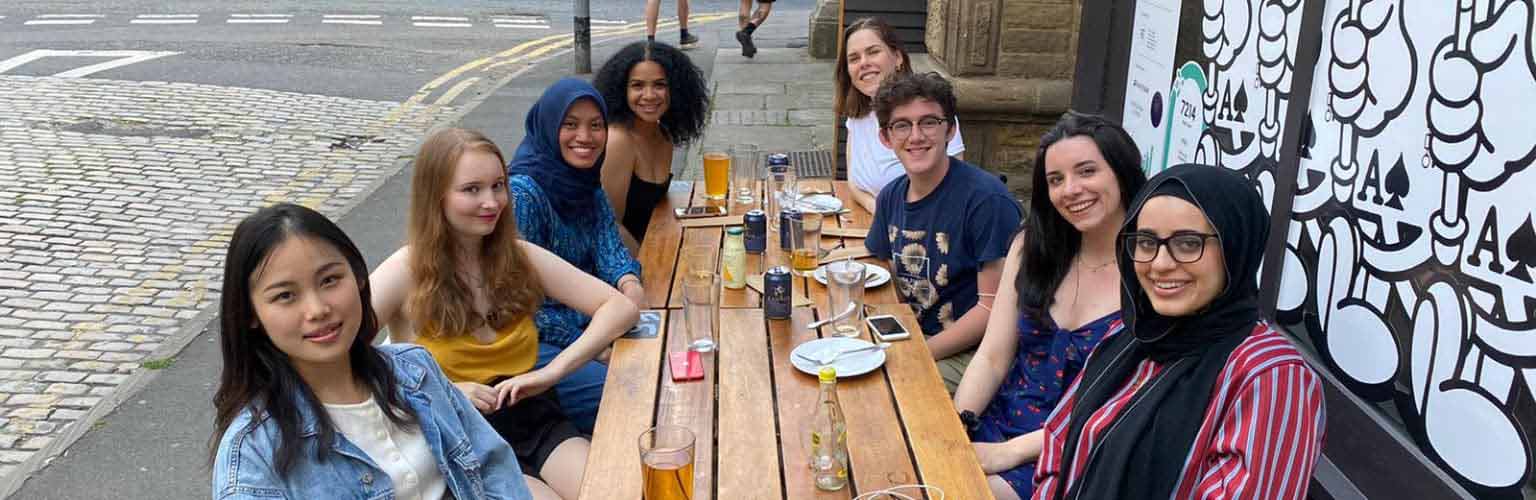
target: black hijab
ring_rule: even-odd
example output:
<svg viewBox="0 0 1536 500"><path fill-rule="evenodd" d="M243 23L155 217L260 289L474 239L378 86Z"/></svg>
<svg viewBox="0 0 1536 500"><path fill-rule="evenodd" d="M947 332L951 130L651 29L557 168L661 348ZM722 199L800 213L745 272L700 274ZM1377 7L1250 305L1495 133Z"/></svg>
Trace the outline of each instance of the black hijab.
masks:
<svg viewBox="0 0 1536 500"><path fill-rule="evenodd" d="M1184 465L1205 416L1213 388L1232 351L1251 334L1260 317L1257 301L1257 274L1268 235L1269 217L1253 185L1241 175L1223 168L1199 165L1181 165L1167 169L1149 180L1127 213L1124 232L1136 232L1139 213L1150 198L1174 196L1198 207L1217 234L1226 269L1226 287L1202 311L1190 316L1170 317L1157 314L1135 276L1134 263L1128 258L1119 259L1122 287L1122 310L1126 332L1103 341L1084 368L1063 449L1061 478L1073 477L1070 469L1086 420L1126 383L1144 358L1166 365L1161 372L1145 385L1099 439L1071 490L1059 489L1057 499L1168 499L1184 472ZM1127 250L1123 238L1116 243L1122 258ZM1210 258L1213 248L1208 240L1204 258Z"/></svg>

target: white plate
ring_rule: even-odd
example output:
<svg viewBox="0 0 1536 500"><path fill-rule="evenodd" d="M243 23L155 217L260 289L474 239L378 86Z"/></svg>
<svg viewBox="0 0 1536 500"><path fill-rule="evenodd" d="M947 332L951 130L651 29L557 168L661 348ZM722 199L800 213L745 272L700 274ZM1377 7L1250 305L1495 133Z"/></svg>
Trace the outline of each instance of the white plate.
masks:
<svg viewBox="0 0 1536 500"><path fill-rule="evenodd" d="M830 353L873 346L870 342L856 338L830 337L808 341L795 348L791 353L790 360L797 369L813 376L819 375L820 365L800 357L800 353L817 360ZM872 350L865 352L843 355L832 363L840 379L866 374L882 366L886 359L886 353L882 350Z"/></svg>
<svg viewBox="0 0 1536 500"><path fill-rule="evenodd" d="M866 289L879 287L891 281L891 273L882 267L870 264L866 264L866 273L876 276L873 278L866 277L865 287ZM828 285L828 278L826 272L826 266L825 264L818 267L812 274L813 278L824 286Z"/></svg>
<svg viewBox="0 0 1536 500"><path fill-rule="evenodd" d="M802 211L807 211L821 213L834 213L843 209L844 205L840 199L830 194L814 194L810 195L802 195L796 202L796 208Z"/></svg>

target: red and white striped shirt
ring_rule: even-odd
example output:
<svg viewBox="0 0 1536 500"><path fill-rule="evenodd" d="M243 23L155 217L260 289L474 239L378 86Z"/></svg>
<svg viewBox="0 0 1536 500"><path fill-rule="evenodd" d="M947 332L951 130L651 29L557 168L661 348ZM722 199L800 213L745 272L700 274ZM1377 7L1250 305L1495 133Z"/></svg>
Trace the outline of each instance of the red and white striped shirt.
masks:
<svg viewBox="0 0 1536 500"><path fill-rule="evenodd" d="M1216 383L1205 416L1173 494L1172 499L1304 499L1322 444L1324 429L1324 408L1321 378L1308 366L1289 339L1265 324L1261 324L1232 352ZM1163 365L1143 359L1129 381L1088 419L1076 449L1070 478L1060 476L1063 448L1081 374L1073 383L1045 425L1045 445L1036 470L1035 500L1052 499L1059 489L1073 487L1077 481L1094 479L1079 476L1092 448L1140 387L1163 369Z"/></svg>

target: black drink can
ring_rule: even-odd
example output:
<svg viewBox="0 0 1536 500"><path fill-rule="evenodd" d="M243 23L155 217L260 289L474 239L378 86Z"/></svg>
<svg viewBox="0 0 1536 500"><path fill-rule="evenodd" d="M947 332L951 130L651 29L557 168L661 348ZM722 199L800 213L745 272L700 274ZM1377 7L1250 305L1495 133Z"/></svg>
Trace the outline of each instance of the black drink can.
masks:
<svg viewBox="0 0 1536 500"><path fill-rule="evenodd" d="M793 233L790 220L800 220L800 212L794 208L783 208L779 215L779 237L781 249L787 251L793 248L792 244L795 238L801 236Z"/></svg>
<svg viewBox="0 0 1536 500"><path fill-rule="evenodd" d="M764 281L763 300L765 317L769 319L789 319L791 314L792 277L787 268L783 266L776 266L769 269L764 275Z"/></svg>
<svg viewBox="0 0 1536 500"><path fill-rule="evenodd" d="M762 210L756 209L746 212L744 219L745 229L744 242L745 252L755 254L761 254L765 252L767 244L766 237L766 215Z"/></svg>

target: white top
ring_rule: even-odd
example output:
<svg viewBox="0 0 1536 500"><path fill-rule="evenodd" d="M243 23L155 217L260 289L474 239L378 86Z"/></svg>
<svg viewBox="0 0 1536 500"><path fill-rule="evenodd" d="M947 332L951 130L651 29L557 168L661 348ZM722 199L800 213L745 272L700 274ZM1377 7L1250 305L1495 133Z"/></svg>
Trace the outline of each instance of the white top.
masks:
<svg viewBox="0 0 1536 500"><path fill-rule="evenodd" d="M857 188L877 195L884 186L905 173L903 166L892 150L886 147L880 142L878 120L874 111L861 118L849 118L844 121L848 134L847 148L845 157L848 168L848 181ZM966 151L956 118L956 132L947 147L947 155L952 156L958 155Z"/></svg>
<svg viewBox="0 0 1536 500"><path fill-rule="evenodd" d="M340 432L350 441L356 445L388 475L394 487L395 498L402 500L441 500L445 495L446 485L430 448L419 429L398 427L390 423L372 397L365 402L356 404L324 404L325 409Z"/></svg>

